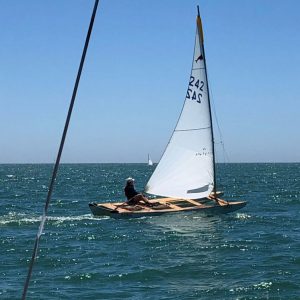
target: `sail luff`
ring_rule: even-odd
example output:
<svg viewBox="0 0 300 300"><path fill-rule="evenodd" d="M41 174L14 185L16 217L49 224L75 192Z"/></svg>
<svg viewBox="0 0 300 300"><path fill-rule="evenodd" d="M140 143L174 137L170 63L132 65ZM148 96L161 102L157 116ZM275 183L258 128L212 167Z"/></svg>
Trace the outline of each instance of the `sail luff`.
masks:
<svg viewBox="0 0 300 300"><path fill-rule="evenodd" d="M197 18L197 24L199 36L199 42L201 49L202 54L203 52L203 60L205 71L206 82L207 86L208 98L208 103L210 119L210 124L212 140L212 144L213 164L213 176L214 180L213 189L213 194L216 195L217 188L216 187L217 182L216 181L216 171L215 154L214 139L214 135L212 119L211 105L209 87L208 79L207 74L206 59L205 55L204 42L204 36L202 26L202 21L200 15L199 6L197 6L198 13Z"/></svg>

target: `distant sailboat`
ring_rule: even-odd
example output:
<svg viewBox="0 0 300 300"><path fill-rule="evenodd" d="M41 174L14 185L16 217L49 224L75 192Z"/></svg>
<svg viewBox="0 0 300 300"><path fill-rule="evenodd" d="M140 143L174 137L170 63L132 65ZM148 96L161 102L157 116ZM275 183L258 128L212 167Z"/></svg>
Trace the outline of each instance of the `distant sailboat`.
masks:
<svg viewBox="0 0 300 300"><path fill-rule="evenodd" d="M121 203L90 203L90 209L94 215L110 215L114 217L120 217L124 216L133 217L148 215L154 215L177 212L185 212L192 211L203 212L207 214L216 214L232 212L246 206L246 201L232 202L228 202L218 198L219 194L216 191L216 178L213 129L211 111L209 92L209 88L207 78L202 25L198 7L197 23L197 27L192 68L187 93L182 111L174 131L166 149L161 159L156 167L145 188L145 192L164 198L157 198L151 201L156 204L151 207L143 205L127 206L120 206Z"/></svg>
<svg viewBox="0 0 300 300"><path fill-rule="evenodd" d="M151 159L149 153L148 156L148 166L152 166L153 164L152 160Z"/></svg>

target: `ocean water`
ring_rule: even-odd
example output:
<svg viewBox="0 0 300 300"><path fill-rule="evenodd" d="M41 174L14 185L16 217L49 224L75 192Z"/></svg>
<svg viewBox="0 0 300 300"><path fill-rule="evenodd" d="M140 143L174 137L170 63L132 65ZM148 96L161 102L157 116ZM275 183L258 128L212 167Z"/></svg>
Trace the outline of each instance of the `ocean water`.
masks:
<svg viewBox="0 0 300 300"><path fill-rule="evenodd" d="M142 190L153 169L143 164L62 164L60 168L49 211L44 233L41 238L38 258L35 263L27 299L300 299L300 164L221 164L217 165L219 188L225 191L224 200L248 200L247 206L241 210L227 215L210 217L202 217L196 214L180 214L132 219L95 218L91 214L87 203L94 201L103 202L124 199L123 192L124 179L129 176L136 178L137 189ZM0 165L0 299L20 299L28 268L53 166L24 164L26 165Z"/></svg>

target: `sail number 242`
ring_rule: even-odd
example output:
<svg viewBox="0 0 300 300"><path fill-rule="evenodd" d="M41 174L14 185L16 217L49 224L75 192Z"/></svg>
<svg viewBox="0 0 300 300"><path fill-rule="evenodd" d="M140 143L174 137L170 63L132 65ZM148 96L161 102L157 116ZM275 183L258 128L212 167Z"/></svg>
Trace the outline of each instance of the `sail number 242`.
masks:
<svg viewBox="0 0 300 300"><path fill-rule="evenodd" d="M195 82L195 77L191 75L189 83L189 87L188 89L186 98L188 99L195 100L199 103L201 103L202 95L202 94L200 91L204 92L203 91L204 82L197 79ZM196 86L196 91L195 89Z"/></svg>

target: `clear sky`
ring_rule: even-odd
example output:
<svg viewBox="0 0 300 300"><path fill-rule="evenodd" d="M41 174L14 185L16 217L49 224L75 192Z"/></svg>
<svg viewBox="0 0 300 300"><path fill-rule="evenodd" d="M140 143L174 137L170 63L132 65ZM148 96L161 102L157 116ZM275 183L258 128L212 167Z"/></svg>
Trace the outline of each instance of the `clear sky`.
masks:
<svg viewBox="0 0 300 300"><path fill-rule="evenodd" d="M175 126L185 98L192 60L195 29L196 5L199 4L203 23L208 74L213 103L222 133L222 138L230 162L300 162L300 81L300 0L279 1L273 0L101 0L98 10L65 146L61 162L145 162L149 152L154 161L158 161ZM10 1L0 0L0 159L0 163L38 163L55 161L94 1L85 0ZM221 141L215 125L216 141Z"/></svg>

